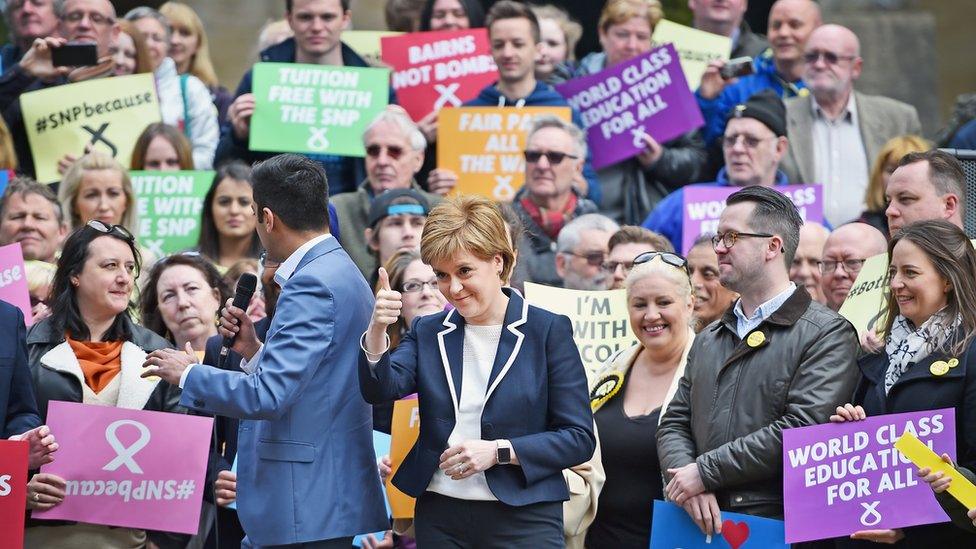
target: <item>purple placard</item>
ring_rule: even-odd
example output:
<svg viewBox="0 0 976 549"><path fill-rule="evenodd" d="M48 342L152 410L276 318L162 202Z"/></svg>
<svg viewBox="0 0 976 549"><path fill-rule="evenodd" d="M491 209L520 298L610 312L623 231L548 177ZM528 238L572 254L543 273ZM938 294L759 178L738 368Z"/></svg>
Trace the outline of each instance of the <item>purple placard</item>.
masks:
<svg viewBox="0 0 976 549"><path fill-rule="evenodd" d="M592 166L599 169L633 157L645 149L642 136L645 132L661 144L703 125L703 117L693 94L689 89L674 46L668 43L645 54L595 74L572 80L556 87L572 107L578 110L587 129L587 140L592 153Z"/></svg>
<svg viewBox="0 0 976 549"><path fill-rule="evenodd" d="M870 417L864 421L828 424L783 430L784 497L786 541L791 543L850 535L859 530L890 529L949 521L929 486L916 478L917 467L894 447L894 443L906 430L913 431L921 441L940 454L947 453L955 459L955 428L954 409L937 410Z"/></svg>
<svg viewBox="0 0 976 549"><path fill-rule="evenodd" d="M725 200L741 187L704 184L702 185L689 185L683 188L682 242L681 243L682 253L686 255L698 237L703 234L716 234L720 216L725 207ZM791 198L804 221L823 222L823 188L819 185L784 185L772 187Z"/></svg>

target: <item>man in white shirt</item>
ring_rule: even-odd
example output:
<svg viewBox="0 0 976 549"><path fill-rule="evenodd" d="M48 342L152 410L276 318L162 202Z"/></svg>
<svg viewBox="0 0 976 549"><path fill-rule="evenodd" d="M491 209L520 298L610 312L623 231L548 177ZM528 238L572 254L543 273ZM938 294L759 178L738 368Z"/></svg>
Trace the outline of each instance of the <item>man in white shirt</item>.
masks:
<svg viewBox="0 0 976 549"><path fill-rule="evenodd" d="M853 87L862 70L859 40L852 31L839 25L829 24L816 28L806 43L804 56L805 68L804 79L811 93L806 97L786 99L788 133L791 137L789 150L782 167L791 182L808 184L817 183L824 185L824 213L830 226L838 226L857 218L865 208L864 198L870 166L884 143L894 136L921 133L920 125L915 107L885 97L865 95L854 91Z"/></svg>

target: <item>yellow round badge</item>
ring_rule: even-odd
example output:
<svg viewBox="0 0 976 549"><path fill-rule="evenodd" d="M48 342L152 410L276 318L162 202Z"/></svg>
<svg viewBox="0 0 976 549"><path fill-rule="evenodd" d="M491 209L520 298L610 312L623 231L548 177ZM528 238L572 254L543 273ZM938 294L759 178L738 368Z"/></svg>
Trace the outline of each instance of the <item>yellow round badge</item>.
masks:
<svg viewBox="0 0 976 549"><path fill-rule="evenodd" d="M954 368L958 366L959 362L960 361L956 358L952 358L946 362L949 368Z"/></svg>
<svg viewBox="0 0 976 549"><path fill-rule="evenodd" d="M747 344L751 347L757 347L763 344L766 339L764 334L760 331L756 331L751 333L747 338Z"/></svg>
<svg viewBox="0 0 976 549"><path fill-rule="evenodd" d="M937 376L941 376L946 374L950 369L947 363L943 361L937 361L932 363L930 367L930 371L933 375Z"/></svg>

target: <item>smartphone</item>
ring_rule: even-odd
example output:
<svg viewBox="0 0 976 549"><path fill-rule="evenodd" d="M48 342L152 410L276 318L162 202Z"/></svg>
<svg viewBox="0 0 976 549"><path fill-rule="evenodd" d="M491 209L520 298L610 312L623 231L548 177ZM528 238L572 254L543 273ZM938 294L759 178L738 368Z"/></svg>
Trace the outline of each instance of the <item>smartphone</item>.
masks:
<svg viewBox="0 0 976 549"><path fill-rule="evenodd" d="M98 56L95 44L73 44L69 43L58 48L52 49L52 62L54 66L68 66L72 67L83 66L92 66L98 64Z"/></svg>
<svg viewBox="0 0 976 549"><path fill-rule="evenodd" d="M733 78L749 75L754 73L753 60L751 57L746 56L729 60L720 70L720 74L722 78L727 80Z"/></svg>

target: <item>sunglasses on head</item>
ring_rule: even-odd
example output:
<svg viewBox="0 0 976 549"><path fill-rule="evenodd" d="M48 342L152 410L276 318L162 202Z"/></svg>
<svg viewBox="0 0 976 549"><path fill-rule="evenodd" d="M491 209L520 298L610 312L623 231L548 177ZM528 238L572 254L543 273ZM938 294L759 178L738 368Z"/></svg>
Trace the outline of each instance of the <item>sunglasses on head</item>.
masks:
<svg viewBox="0 0 976 549"><path fill-rule="evenodd" d="M134 242L135 236L122 225L110 225L96 219L94 219L85 224L86 226L104 234L115 234L130 242Z"/></svg>
<svg viewBox="0 0 976 549"><path fill-rule="evenodd" d="M565 158L578 159L578 156L566 153L554 151L547 151L525 150L523 154L527 163L533 164L538 162L542 157L546 158L549 164L554 166L560 164Z"/></svg>
<svg viewBox="0 0 976 549"><path fill-rule="evenodd" d="M667 264L683 270L690 275L687 260L683 257L677 254L669 252L662 252L655 251L651 252L645 252L635 257L633 261L634 266L649 262L655 258L658 257Z"/></svg>
<svg viewBox="0 0 976 549"><path fill-rule="evenodd" d="M384 148L387 152L387 155L393 160L397 160L404 154L404 148L397 146L385 146L377 144L371 144L366 147L366 154L372 158L378 158Z"/></svg>

